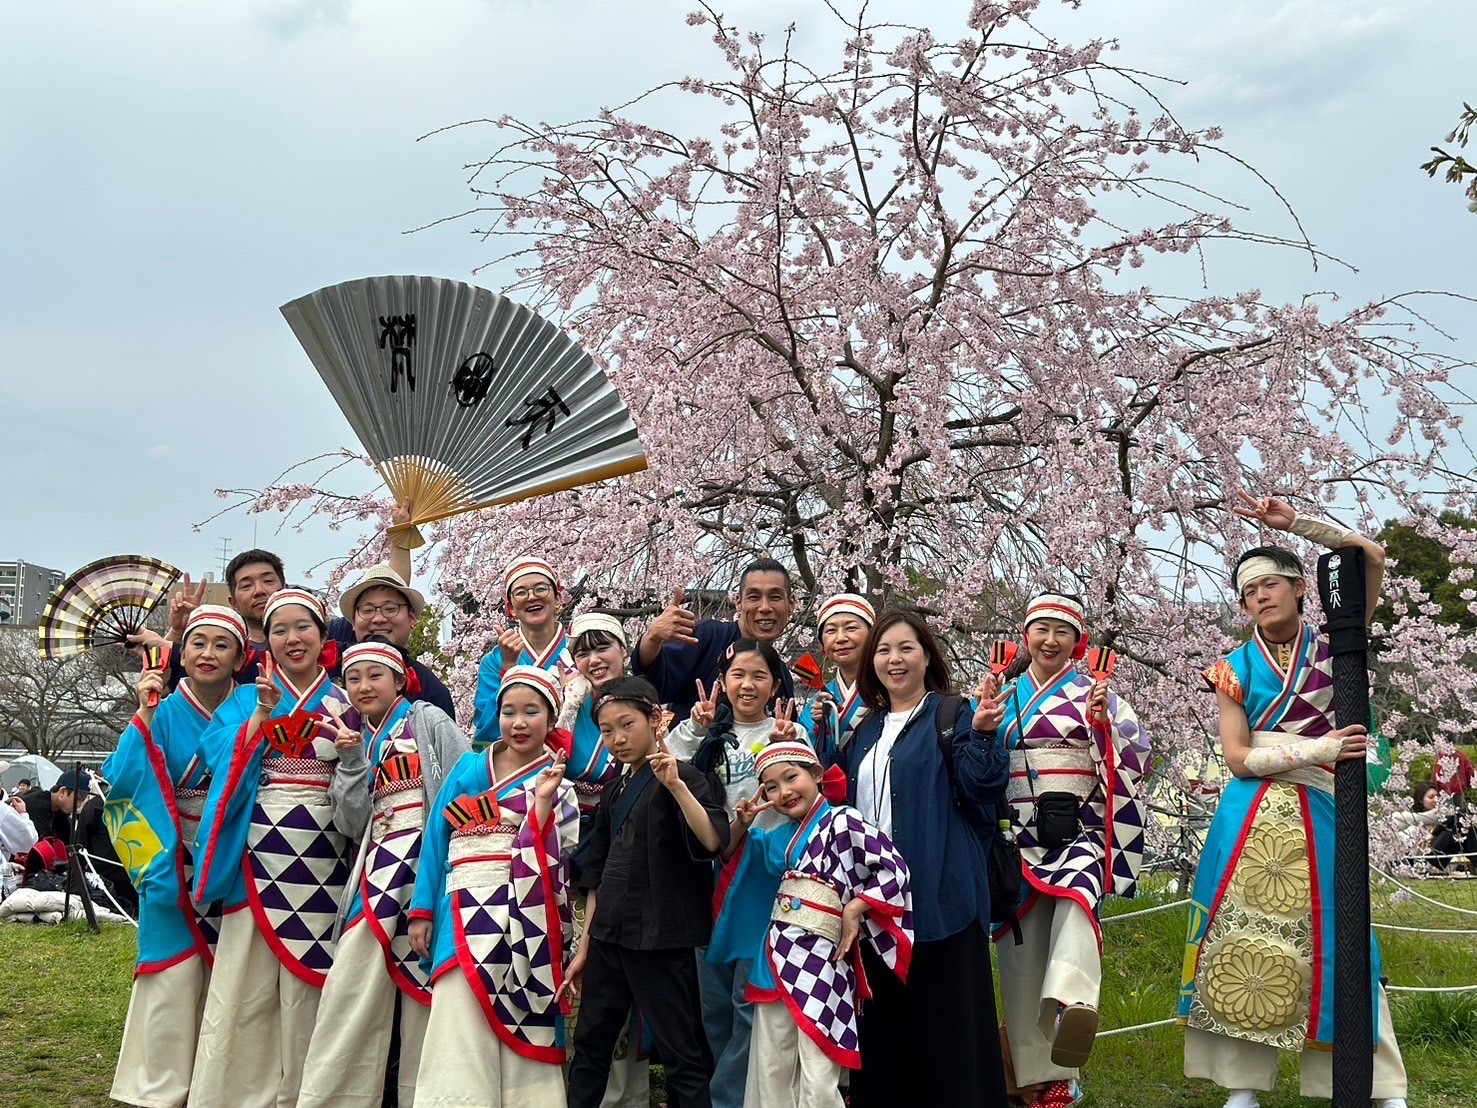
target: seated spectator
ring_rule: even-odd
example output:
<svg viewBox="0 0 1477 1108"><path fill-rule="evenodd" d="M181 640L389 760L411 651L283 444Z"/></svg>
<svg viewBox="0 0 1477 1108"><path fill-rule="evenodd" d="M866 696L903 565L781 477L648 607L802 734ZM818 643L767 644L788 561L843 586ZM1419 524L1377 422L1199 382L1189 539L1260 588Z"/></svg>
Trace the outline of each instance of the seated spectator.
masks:
<svg viewBox="0 0 1477 1108"><path fill-rule="evenodd" d="M91 790L91 775L81 769L63 774L51 791L51 803L54 813L61 813L75 821L75 838L70 833L65 841L74 842L85 854L117 907L132 917L137 917L138 909L137 893L114 848L103 818L104 799Z"/></svg>

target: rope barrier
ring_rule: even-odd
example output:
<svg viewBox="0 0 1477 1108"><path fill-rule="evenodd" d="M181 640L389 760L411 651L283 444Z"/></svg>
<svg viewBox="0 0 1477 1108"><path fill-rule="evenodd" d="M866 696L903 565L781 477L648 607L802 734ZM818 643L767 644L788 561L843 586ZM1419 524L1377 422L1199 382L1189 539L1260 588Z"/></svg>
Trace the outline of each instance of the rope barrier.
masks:
<svg viewBox="0 0 1477 1108"><path fill-rule="evenodd" d="M1446 935L1477 935L1477 929L1446 929L1406 926L1374 921L1371 926L1384 930L1423 934Z"/></svg>
<svg viewBox="0 0 1477 1108"><path fill-rule="evenodd" d="M1380 875L1405 892L1421 900L1436 906L1461 914L1477 917L1477 910L1469 909L1443 903L1405 885L1388 873L1371 865L1372 872Z"/></svg>
<svg viewBox="0 0 1477 1108"><path fill-rule="evenodd" d="M1175 1017L1169 1019L1097 1032L1096 1038L1100 1039L1128 1033L1141 1030L1169 1026L1179 1023Z"/></svg>
<svg viewBox="0 0 1477 1108"><path fill-rule="evenodd" d="M1140 910L1124 913L1116 913L1110 916L1103 916L1100 921L1104 925L1110 922L1144 916L1189 905L1191 902L1189 898L1185 898L1176 901Z"/></svg>
<svg viewBox="0 0 1477 1108"><path fill-rule="evenodd" d="M1435 987L1400 986L1388 985L1384 986L1386 992L1415 993L1460 993L1477 992L1477 984L1457 986Z"/></svg>
<svg viewBox="0 0 1477 1108"><path fill-rule="evenodd" d="M138 922L118 904L107 884L101 877L94 866L91 856L85 849L80 849L76 852L82 859L90 873L97 879L97 883L101 890L118 914L127 920L137 930Z"/></svg>

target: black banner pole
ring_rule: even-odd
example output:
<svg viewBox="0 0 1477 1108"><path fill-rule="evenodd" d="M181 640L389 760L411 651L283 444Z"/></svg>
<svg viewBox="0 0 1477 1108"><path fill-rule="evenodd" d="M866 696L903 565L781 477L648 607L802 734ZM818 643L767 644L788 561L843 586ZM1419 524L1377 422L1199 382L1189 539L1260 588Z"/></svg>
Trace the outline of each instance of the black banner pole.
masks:
<svg viewBox="0 0 1477 1108"><path fill-rule="evenodd" d="M1365 760L1338 761L1335 772L1335 954L1333 1093L1332 1108L1369 1108L1373 1078L1373 1018L1370 967L1370 903L1369 899L1367 777ZM1318 589L1326 617L1332 655L1335 725L1369 725L1371 719L1367 649L1364 551L1358 547L1346 547L1324 554L1318 562Z"/></svg>

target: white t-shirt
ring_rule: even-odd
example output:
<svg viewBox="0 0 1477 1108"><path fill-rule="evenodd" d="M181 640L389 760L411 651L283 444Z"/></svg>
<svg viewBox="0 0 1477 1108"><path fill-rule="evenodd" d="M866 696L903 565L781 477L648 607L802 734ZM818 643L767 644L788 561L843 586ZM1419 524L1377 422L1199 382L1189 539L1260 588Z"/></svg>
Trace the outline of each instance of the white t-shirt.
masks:
<svg viewBox="0 0 1477 1108"><path fill-rule="evenodd" d="M857 781L857 806L862 814L890 838L893 832L891 797L891 752L898 738L918 710L916 706L912 710L904 712L890 712L884 715L880 739L863 759L858 770Z"/></svg>

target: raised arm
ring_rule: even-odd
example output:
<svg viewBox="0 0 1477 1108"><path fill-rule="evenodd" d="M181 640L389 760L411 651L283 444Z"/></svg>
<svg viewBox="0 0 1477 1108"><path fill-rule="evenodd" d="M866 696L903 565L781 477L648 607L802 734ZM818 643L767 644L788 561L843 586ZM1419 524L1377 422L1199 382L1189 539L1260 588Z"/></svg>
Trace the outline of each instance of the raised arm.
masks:
<svg viewBox="0 0 1477 1108"><path fill-rule="evenodd" d="M1382 589L1386 556L1385 548L1373 539L1337 525L1299 515L1289 504L1273 497L1255 498L1242 491L1240 495L1242 503L1231 507L1234 513L1243 518L1257 521L1273 529L1293 534L1332 550L1347 546L1358 546L1364 551L1366 574L1365 585L1366 607L1366 622L1372 622Z"/></svg>

